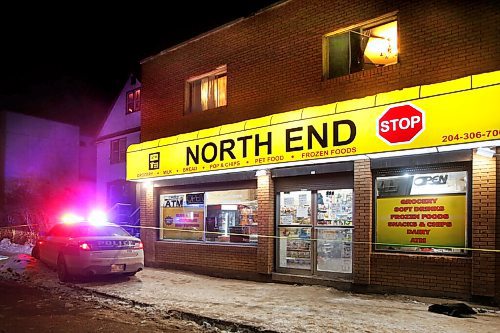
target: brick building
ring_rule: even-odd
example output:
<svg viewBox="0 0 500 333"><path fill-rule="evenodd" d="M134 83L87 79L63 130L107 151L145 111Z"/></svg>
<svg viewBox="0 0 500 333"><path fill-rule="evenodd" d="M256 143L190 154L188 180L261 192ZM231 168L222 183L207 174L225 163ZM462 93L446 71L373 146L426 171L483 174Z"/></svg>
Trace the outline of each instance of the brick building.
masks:
<svg viewBox="0 0 500 333"><path fill-rule="evenodd" d="M141 222L147 265L184 269L210 274L267 280L330 284L337 287L449 296L498 298L500 294L500 274L498 204L498 164L495 153L500 141L500 121L496 113L500 82L498 23L499 11L494 1L459 2L453 1L364 1L288 0L224 25L142 61L142 84L141 142L127 150L127 180L143 181L141 200Z"/></svg>

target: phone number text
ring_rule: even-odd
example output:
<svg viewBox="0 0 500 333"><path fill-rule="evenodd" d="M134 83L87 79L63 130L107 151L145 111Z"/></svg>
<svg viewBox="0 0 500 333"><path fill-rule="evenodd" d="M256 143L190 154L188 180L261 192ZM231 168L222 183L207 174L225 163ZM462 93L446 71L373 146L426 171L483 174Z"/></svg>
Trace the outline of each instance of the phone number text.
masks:
<svg viewBox="0 0 500 333"><path fill-rule="evenodd" d="M500 130L487 130L485 131L467 132L459 134L455 134L443 135L442 138L442 142L450 142L464 140L478 139L485 138L496 137L500 136Z"/></svg>

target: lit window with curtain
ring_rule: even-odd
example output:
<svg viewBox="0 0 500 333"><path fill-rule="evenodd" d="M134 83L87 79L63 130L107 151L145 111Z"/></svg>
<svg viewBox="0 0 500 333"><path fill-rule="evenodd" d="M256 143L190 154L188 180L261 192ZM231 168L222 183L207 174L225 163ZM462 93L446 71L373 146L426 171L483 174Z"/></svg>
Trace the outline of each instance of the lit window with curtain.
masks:
<svg viewBox="0 0 500 333"><path fill-rule="evenodd" d="M127 114L135 112L140 111L141 99L141 91L140 89L136 89L132 91L127 92L126 111Z"/></svg>
<svg viewBox="0 0 500 333"><path fill-rule="evenodd" d="M187 80L186 89L186 111L191 112L204 111L224 106L227 104L226 96L227 86L227 67L224 65L211 72Z"/></svg>
<svg viewBox="0 0 500 333"><path fill-rule="evenodd" d="M325 43L325 78L331 78L338 77L373 68L395 64L398 62L398 44L397 21L394 17L381 20L372 21L364 25L347 29L339 32L326 35L324 39Z"/></svg>

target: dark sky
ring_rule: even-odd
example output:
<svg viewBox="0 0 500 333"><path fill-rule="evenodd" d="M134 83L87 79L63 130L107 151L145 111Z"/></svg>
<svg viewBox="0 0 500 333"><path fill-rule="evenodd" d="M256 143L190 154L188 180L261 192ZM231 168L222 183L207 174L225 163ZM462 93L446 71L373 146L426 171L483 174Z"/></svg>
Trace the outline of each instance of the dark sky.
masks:
<svg viewBox="0 0 500 333"><path fill-rule="evenodd" d="M244 0L200 2L196 1L176 2L174 10L172 1L138 1L130 5L123 1L110 2L102 1L74 1L51 3L45 1L32 3L18 1L14 4L2 6L2 19L0 25L2 33L0 50L2 69L2 77L0 81L0 110L16 111L79 125L84 133L95 135L130 72L138 73L140 60L197 35L277 2L279 0Z"/></svg>

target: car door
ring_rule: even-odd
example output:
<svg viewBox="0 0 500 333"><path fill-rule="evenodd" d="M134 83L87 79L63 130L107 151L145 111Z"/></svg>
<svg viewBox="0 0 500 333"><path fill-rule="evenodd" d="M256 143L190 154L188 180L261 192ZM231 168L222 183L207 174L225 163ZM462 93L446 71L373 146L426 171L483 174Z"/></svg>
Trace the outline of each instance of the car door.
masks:
<svg viewBox="0 0 500 333"><path fill-rule="evenodd" d="M62 247L66 245L68 238L68 228L65 224L61 224L53 227L46 237L43 244L40 247L40 259L50 265L57 265L58 254L60 253Z"/></svg>

